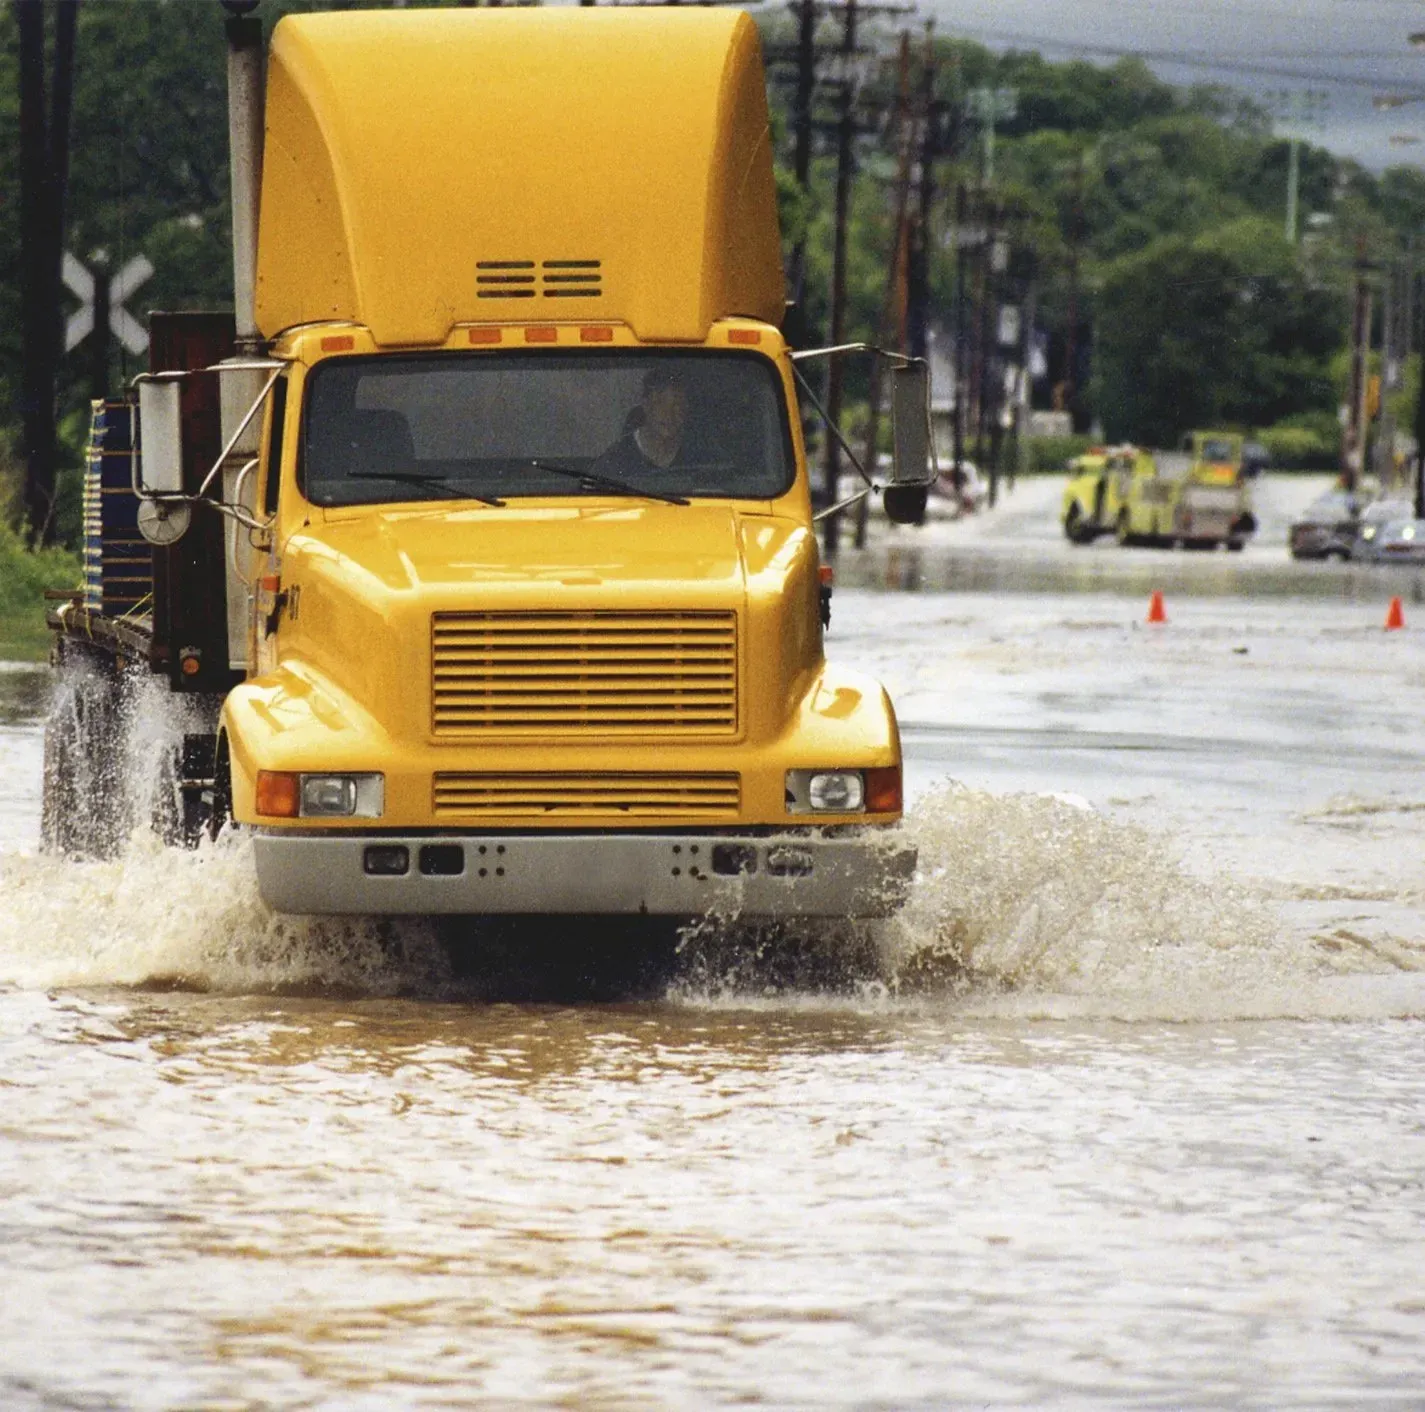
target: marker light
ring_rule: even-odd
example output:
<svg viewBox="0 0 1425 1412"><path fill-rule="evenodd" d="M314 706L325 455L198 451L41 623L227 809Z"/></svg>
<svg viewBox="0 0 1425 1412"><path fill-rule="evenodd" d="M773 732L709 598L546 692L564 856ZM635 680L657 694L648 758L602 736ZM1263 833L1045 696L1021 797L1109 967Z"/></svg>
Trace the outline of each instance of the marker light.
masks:
<svg viewBox="0 0 1425 1412"><path fill-rule="evenodd" d="M899 766L869 769L865 773L865 802L867 811L875 813L899 813L903 807L902 774Z"/></svg>
<svg viewBox="0 0 1425 1412"><path fill-rule="evenodd" d="M258 814L274 817L297 817L299 812L299 778L296 774L287 772L259 771L256 783L255 809Z"/></svg>

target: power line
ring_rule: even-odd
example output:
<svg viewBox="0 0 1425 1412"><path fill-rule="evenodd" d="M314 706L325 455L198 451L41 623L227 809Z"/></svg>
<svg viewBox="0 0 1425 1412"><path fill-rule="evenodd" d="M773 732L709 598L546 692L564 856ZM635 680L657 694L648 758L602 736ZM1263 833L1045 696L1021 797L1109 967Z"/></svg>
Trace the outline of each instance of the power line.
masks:
<svg viewBox="0 0 1425 1412"><path fill-rule="evenodd" d="M1328 74L1317 70L1303 70L1268 64L1258 64L1218 58L1203 51L1181 51L1120 47L1004 31L955 26L956 34L989 42L1024 46L1028 48L1114 57L1130 57L1185 67L1196 67L1215 72L1232 72L1294 79L1337 86L1379 89L1383 80L1378 76ZM1374 52L1355 55L1348 51L1343 55L1332 55L1331 58L1346 57L1376 58L1409 56Z"/></svg>

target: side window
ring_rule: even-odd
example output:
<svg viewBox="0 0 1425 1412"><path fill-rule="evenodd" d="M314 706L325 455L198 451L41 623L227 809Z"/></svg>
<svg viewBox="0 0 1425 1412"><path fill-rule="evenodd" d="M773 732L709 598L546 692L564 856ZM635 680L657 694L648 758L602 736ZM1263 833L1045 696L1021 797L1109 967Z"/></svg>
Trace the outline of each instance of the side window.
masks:
<svg viewBox="0 0 1425 1412"><path fill-rule="evenodd" d="M286 375L278 378L272 389L268 440L264 459L263 510L266 515L271 516L277 509L280 484L280 474L288 381Z"/></svg>

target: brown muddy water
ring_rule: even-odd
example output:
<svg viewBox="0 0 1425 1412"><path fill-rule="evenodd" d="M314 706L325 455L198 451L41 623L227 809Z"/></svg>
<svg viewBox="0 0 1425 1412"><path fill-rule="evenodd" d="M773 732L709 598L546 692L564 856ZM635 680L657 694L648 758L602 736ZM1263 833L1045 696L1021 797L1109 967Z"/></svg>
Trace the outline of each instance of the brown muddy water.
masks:
<svg viewBox="0 0 1425 1412"><path fill-rule="evenodd" d="M242 840L184 855L138 835L120 860L76 864L36 853L42 675L0 672L0 1407L61 1409L502 1407L1421 1406L1425 1377L1425 765L1413 734L1425 656L1412 640L1382 648L1341 603L1304 623L1282 606L1172 605L1173 635L1147 635L1127 600L839 594L838 654L886 675L903 706L922 872L910 908L846 969L829 941L814 979L713 936L690 938L652 998L593 1003L565 990L510 1004L475 954L454 967L440 936L420 924L308 923L264 912ZM541 940L577 955L597 934L574 920Z"/></svg>

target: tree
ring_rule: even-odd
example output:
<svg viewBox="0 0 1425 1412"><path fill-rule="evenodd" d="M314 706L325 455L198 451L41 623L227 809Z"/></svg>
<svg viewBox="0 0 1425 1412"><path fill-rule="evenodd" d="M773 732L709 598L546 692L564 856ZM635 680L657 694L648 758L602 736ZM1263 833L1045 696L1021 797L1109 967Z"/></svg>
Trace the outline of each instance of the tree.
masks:
<svg viewBox="0 0 1425 1412"><path fill-rule="evenodd" d="M22 301L22 397L23 447L26 469L24 500L31 545L48 544L53 540L57 455L56 422L56 378L61 349L59 297L63 241L78 0L54 0L53 5L32 0L13 0L18 46L18 147L20 186L20 253ZM45 68L46 26L52 15L53 75L48 104L46 100Z"/></svg>

